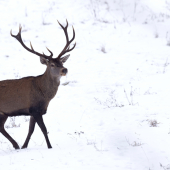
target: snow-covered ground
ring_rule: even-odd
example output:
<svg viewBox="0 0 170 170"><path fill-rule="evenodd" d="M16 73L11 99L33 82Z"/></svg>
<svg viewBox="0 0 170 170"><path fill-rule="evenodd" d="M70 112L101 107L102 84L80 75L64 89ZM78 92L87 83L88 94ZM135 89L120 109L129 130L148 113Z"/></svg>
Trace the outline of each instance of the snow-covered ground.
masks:
<svg viewBox="0 0 170 170"><path fill-rule="evenodd" d="M40 75L45 71L45 66L41 65L38 57L26 51L15 39L10 36L10 29L15 35L18 31L19 23L23 27L22 36L28 46L30 40L36 51L48 53L46 46L57 56L65 44L65 36L57 21L58 19L64 26L66 18L69 23L69 35L72 36L72 24L76 32L76 46L65 66L69 71L68 75L62 78L60 87L56 96L51 102L44 119L53 149L48 149L42 133L37 125L27 149L21 150L14 150L11 144L0 133L0 169L7 170L47 169L54 170L59 169L82 170L170 170L170 67L170 0L88 0L84 1L78 0L50 0L46 1L34 0L0 0L0 59L0 80ZM28 117L9 118L6 124L6 128L10 135L17 141L21 147L24 142L28 131L29 121Z"/></svg>

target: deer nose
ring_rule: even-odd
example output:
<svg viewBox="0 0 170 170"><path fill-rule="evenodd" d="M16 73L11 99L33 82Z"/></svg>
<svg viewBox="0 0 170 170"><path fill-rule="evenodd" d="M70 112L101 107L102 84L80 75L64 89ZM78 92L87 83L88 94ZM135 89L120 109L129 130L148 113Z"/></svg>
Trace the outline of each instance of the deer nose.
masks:
<svg viewBox="0 0 170 170"><path fill-rule="evenodd" d="M62 71L62 73L66 74L68 71L65 67Z"/></svg>

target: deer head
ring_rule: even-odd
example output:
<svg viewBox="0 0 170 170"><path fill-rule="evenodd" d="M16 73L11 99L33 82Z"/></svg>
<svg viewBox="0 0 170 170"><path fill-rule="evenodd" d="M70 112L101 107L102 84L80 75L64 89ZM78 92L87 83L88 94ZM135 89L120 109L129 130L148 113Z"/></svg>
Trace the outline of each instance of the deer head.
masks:
<svg viewBox="0 0 170 170"><path fill-rule="evenodd" d="M67 23L65 27L58 22L61 27L63 30L65 34L66 38L66 44L62 51L61 52L56 58L51 58L53 57L53 53L46 47L47 49L50 53L50 55L48 56L43 53L44 54L39 53L34 50L32 45L30 41L30 45L31 49L26 46L23 42L22 40L21 33L22 28L23 27L19 26L19 31L17 35L13 35L12 33L12 29L10 33L12 37L16 38L26 50L34 54L39 56L40 58L41 63L46 65L47 66L47 70L53 78L54 77L59 77L64 76L66 75L68 71L67 68L66 68L62 65L66 62L70 55L62 56L68 52L72 51L75 48L76 44L76 43L74 44L72 48L70 48L70 45L73 40L74 40L75 36L75 32L73 26L73 36L71 40L69 40L67 29L68 27L68 22L66 19L66 23Z"/></svg>

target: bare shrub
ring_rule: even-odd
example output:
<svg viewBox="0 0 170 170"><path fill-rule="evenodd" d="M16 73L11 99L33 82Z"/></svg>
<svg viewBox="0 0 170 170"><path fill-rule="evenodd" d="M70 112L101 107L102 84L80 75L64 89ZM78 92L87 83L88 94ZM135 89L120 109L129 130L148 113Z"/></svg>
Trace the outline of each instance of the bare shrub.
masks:
<svg viewBox="0 0 170 170"><path fill-rule="evenodd" d="M155 120L148 120L148 122L150 125L150 127L158 127L159 122L158 124L157 120L153 119Z"/></svg>
<svg viewBox="0 0 170 170"><path fill-rule="evenodd" d="M119 100L117 100L114 92L116 91L111 91L108 98L107 97L105 101L101 101L100 99L96 98L94 98L97 103L104 106L106 108L119 107L123 107L125 106L121 103L117 101Z"/></svg>
<svg viewBox="0 0 170 170"><path fill-rule="evenodd" d="M127 142L129 145L134 147L143 145L143 143L134 141L133 143L130 143L128 139L125 137Z"/></svg>
<svg viewBox="0 0 170 170"><path fill-rule="evenodd" d="M136 89L133 89L133 87L131 86L130 92L129 92L129 95L128 94L124 88L124 92L127 100L129 104L129 105L135 106L135 105L139 105L138 102L137 103L134 103L134 99L133 99L134 98L134 95L136 93ZM128 97L129 96L129 97Z"/></svg>

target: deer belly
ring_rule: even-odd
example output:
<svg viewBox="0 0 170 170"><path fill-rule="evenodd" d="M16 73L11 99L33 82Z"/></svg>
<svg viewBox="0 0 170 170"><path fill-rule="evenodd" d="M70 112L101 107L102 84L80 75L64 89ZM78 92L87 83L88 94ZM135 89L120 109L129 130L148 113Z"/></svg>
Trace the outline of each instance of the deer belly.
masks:
<svg viewBox="0 0 170 170"><path fill-rule="evenodd" d="M17 98L15 99L11 98L5 99L4 97L4 100L0 100L0 111L9 116L14 116L25 115L29 115L29 109L28 109L29 107L26 101L27 100Z"/></svg>

